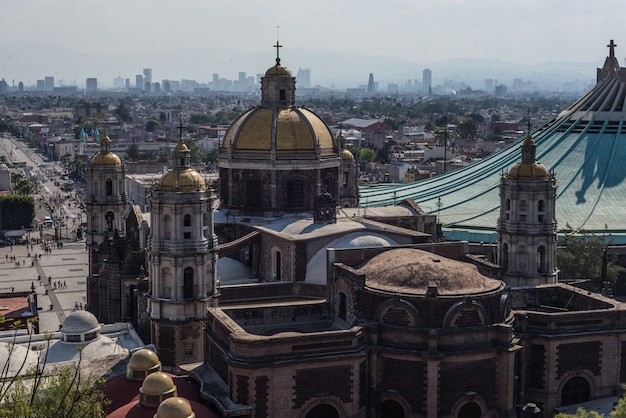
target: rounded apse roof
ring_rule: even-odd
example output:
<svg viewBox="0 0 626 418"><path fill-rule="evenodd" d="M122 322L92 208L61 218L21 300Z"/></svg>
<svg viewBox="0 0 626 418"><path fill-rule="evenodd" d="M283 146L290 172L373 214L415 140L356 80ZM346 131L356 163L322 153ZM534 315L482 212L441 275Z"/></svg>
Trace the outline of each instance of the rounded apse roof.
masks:
<svg viewBox="0 0 626 418"><path fill-rule="evenodd" d="M83 334L99 330L100 326L96 317L91 312L80 310L71 313L67 316L62 325L61 332L65 334Z"/></svg>
<svg viewBox="0 0 626 418"><path fill-rule="evenodd" d="M267 159L285 160L296 159L318 159L338 156L338 150L331 131L321 118L311 111L305 108L293 106L281 108L259 106L247 111L234 122L225 134L221 149L222 153L227 153L230 158L244 158L248 160Z"/></svg>
<svg viewBox="0 0 626 418"><path fill-rule="evenodd" d="M169 392L175 388L172 378L168 374L161 372L156 372L146 376L142 384L141 388L141 392L147 395L159 396Z"/></svg>
<svg viewBox="0 0 626 418"><path fill-rule="evenodd" d="M147 348L143 348L138 350L134 352L130 359L129 363L129 367L135 370L147 371L161 364L160 360L155 352Z"/></svg>
<svg viewBox="0 0 626 418"><path fill-rule="evenodd" d="M353 160L355 159L353 153L346 149L343 149L340 154L342 160L346 161L347 160Z"/></svg>
<svg viewBox="0 0 626 418"><path fill-rule="evenodd" d="M375 289L397 293L417 295L425 295L430 286L437 285L437 294L445 296L475 294L496 290L504 286L503 282L483 276L474 265L446 258L426 251L409 248L402 248L388 250L376 255L362 265L358 270L358 274L364 274L366 286Z"/></svg>
<svg viewBox="0 0 626 418"><path fill-rule="evenodd" d="M159 406L156 413L155 418L191 418L196 417L192 409L190 402L185 399L181 397L172 397L163 401Z"/></svg>
<svg viewBox="0 0 626 418"><path fill-rule="evenodd" d="M206 191L206 186L205 182L200 173L188 166L187 168L179 170L178 169L172 170L165 174L161 179L159 183L159 190L172 192L173 191Z"/></svg>

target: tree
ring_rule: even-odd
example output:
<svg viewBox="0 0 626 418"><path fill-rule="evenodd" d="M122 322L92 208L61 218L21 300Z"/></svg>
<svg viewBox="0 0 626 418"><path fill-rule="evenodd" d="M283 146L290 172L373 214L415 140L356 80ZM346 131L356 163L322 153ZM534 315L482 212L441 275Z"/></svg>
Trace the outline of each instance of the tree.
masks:
<svg viewBox="0 0 626 418"><path fill-rule="evenodd" d="M151 119L147 121L145 129L148 132L154 132L159 126L160 128L160 123L155 119Z"/></svg>
<svg viewBox="0 0 626 418"><path fill-rule="evenodd" d="M578 408L575 414L570 414L560 413L554 416L554 418L600 418L604 416L595 411L587 411L582 408ZM622 396L613 410L610 414L610 418L626 418L626 395Z"/></svg>
<svg viewBox="0 0 626 418"><path fill-rule="evenodd" d="M126 151L126 155L129 161L135 161L139 160L140 157L139 148L138 144L134 143L130 143L127 148Z"/></svg>
<svg viewBox="0 0 626 418"><path fill-rule="evenodd" d="M604 288L604 283L602 283L602 268L604 257L604 252L610 243L606 243L603 237L583 232L576 234L572 231L564 235L557 250L557 264L560 270L559 274L562 279L571 280L591 280L592 290L598 290ZM607 252L606 263L606 279L613 287L619 275L626 269L617 264L615 256Z"/></svg>
<svg viewBox="0 0 626 418"><path fill-rule="evenodd" d="M0 196L0 216L1 220L0 224L4 230L17 230L23 227L30 228L33 224L35 216L35 206L33 197L29 196L15 195L6 195Z"/></svg>
<svg viewBox="0 0 626 418"><path fill-rule="evenodd" d="M457 126L457 130L460 136L472 141L476 139L478 135L478 131L476 122L470 118L462 122Z"/></svg>
<svg viewBox="0 0 626 418"><path fill-rule="evenodd" d="M129 121L132 120L130 108L123 102L121 102L114 111L114 114L124 123Z"/></svg>

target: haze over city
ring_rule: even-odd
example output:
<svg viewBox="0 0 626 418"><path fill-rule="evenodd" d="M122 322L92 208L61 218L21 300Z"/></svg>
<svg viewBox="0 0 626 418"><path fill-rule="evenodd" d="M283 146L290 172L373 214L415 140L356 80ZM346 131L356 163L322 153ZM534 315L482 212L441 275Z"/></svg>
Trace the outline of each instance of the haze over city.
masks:
<svg viewBox="0 0 626 418"><path fill-rule="evenodd" d="M462 77L465 71L467 78L502 77L517 65L520 73L512 76L526 77L534 73L558 73L561 78L593 79L606 54L605 45L614 38L626 11L626 4L618 0L551 2L532 0L521 2L494 0L469 1L461 0L391 0L383 3L370 0L358 1L246 1L242 0L216 1L188 0L174 4L162 0L146 1L120 1L37 0L25 2L0 0L3 16L0 32L0 78L32 84L48 74L68 84L83 84L86 77L97 77L102 86L110 85L114 76L131 78L145 67L153 68L155 80L184 78L207 82L214 71L227 78L235 78L240 70L252 75L263 72L272 62L279 25L282 63L292 69L312 68L312 84L366 83L368 74L373 71L377 79L399 80L420 77L424 68L433 68L433 82L442 81L444 68L465 65L468 69L450 68ZM474 74L468 59L490 60L470 63L482 74ZM622 58L618 42L617 56Z"/></svg>

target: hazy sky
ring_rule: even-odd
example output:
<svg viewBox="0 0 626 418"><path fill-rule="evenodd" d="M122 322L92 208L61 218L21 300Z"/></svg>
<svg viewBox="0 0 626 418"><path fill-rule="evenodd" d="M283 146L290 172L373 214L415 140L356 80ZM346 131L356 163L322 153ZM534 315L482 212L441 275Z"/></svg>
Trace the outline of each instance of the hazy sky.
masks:
<svg viewBox="0 0 626 418"><path fill-rule="evenodd" d="M246 51L269 51L276 38L276 26L280 26L280 41L285 47L347 51L360 54L407 58L417 62L430 62L461 57L482 57L529 63L548 61L601 61L606 55L605 46L611 38L624 49L617 48L618 57L626 56L626 35L620 40L626 16L626 1L619 0L282 0L0 0L0 44L22 41L34 41L52 43L84 52L105 52L166 51L182 47L203 48L218 46Z"/></svg>

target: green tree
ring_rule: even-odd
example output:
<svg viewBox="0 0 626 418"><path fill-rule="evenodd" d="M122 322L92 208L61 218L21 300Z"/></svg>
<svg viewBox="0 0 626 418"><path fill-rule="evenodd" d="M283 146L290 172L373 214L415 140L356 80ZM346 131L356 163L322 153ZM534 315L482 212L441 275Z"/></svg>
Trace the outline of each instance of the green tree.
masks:
<svg viewBox="0 0 626 418"><path fill-rule="evenodd" d="M33 197L13 194L0 196L0 213L1 225L3 230L17 230L23 227L30 228L33 224L35 217L35 206Z"/></svg>
<svg viewBox="0 0 626 418"><path fill-rule="evenodd" d="M139 160L140 157L139 148L138 144L134 143L130 143L127 147L126 152L127 159L131 161L135 161Z"/></svg>
<svg viewBox="0 0 626 418"><path fill-rule="evenodd" d="M435 137L439 140L438 141L439 145L444 146L449 140L451 136L449 130L446 128L436 128L434 132Z"/></svg>
<svg viewBox="0 0 626 418"><path fill-rule="evenodd" d="M462 122L457 126L457 130L460 136L467 139L471 141L475 140L478 136L478 130L476 122L470 118Z"/></svg>
<svg viewBox="0 0 626 418"><path fill-rule="evenodd" d="M130 108L123 102L121 102L116 108L113 113L124 123L128 122L128 121L132 120Z"/></svg>
<svg viewBox="0 0 626 418"><path fill-rule="evenodd" d="M557 250L557 264L560 271L559 275L561 279L570 280L590 280L592 286L592 290L598 290L603 288L602 277L602 268L604 257L604 252L610 243L605 242L604 237L599 236L583 232L578 234L570 232L564 235ZM618 264L615 256L610 251L607 255L606 279L611 285L615 284L618 277L625 269Z"/></svg>
<svg viewBox="0 0 626 418"><path fill-rule="evenodd" d="M601 415L595 411L590 411L592 412L587 411L582 408L578 408L576 412L577 413L571 414L560 413L554 416L554 418L601 418L604 416L602 415ZM612 418L615 415L611 414Z"/></svg>
<svg viewBox="0 0 626 418"><path fill-rule="evenodd" d="M147 121L145 129L148 132L154 132L159 126L160 128L160 122L155 119L151 119Z"/></svg>

